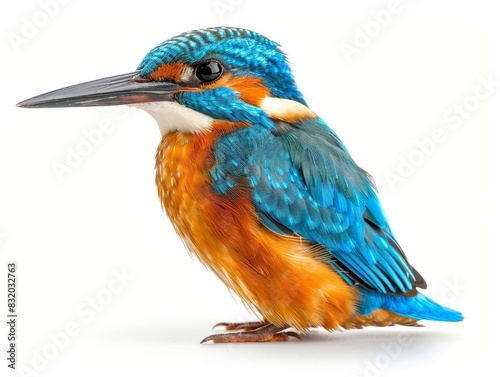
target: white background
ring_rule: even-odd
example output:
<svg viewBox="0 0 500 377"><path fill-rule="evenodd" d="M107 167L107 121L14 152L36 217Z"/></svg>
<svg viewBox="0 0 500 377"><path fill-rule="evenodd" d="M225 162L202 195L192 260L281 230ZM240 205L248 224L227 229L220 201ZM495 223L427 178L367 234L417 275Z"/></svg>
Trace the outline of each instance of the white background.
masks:
<svg viewBox="0 0 500 377"><path fill-rule="evenodd" d="M396 14L377 30L374 14L388 9L388 1L359 1L355 2L214 0L177 2L69 0L47 12L38 0L18 2L2 2L2 84L0 140L1 193L0 198L0 313L6 310L6 264L9 259L18 262L18 361L38 376L141 375L255 375L313 373L319 369L324 376L403 376L472 374L492 361L490 341L498 331L492 278L498 251L496 207L498 185L492 181L498 170L494 154L499 116L500 86L486 100L472 100L481 78L500 81L498 8L492 8L487 1L401 1ZM220 25L251 28L279 42L287 52L300 87L310 106L339 134L360 166L373 174L393 229L413 265L424 275L430 287L425 294L464 313L466 320L461 323L425 323L425 328L368 329L331 333L315 330L301 342L229 345L198 345L217 321L245 321L253 318L213 275L189 256L160 207L154 184L154 155L160 136L154 120L137 109L116 108L34 110L15 108L16 102L59 87L134 70L146 52L163 40L187 30ZM105 119L112 120L112 130L60 181L52 168L54 163L65 163L69 148L74 148ZM461 117L456 130L443 120L443 114L466 101L478 108ZM373 37L348 60L340 47L343 42L355 46L355 36L369 26ZM420 164L393 186L386 180L389 171L397 175L402 160L412 157ZM447 138L423 157L416 143L430 137L439 128ZM95 296L111 301L90 314L87 300ZM134 276L124 285L113 281L113 272ZM0 331L1 354L5 356L7 327ZM68 324L76 334L67 340L61 334ZM120 292L107 296L109 282ZM2 355L0 374L9 371ZM36 355L44 353L52 359L44 363ZM51 335L59 338L60 348L55 348ZM40 26L27 31L26 21Z"/></svg>

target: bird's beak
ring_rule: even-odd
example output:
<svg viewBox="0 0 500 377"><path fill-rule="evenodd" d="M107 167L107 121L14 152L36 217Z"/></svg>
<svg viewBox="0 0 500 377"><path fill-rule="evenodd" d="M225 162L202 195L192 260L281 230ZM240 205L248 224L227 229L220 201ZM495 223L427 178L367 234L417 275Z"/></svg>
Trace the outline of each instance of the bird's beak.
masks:
<svg viewBox="0 0 500 377"><path fill-rule="evenodd" d="M18 107L35 108L79 107L97 106L107 106L150 102L169 101L173 101L173 94L183 89L179 85L166 81L150 81L140 76L140 71L124 74L91 81L67 87L53 91L28 99L17 104Z"/></svg>

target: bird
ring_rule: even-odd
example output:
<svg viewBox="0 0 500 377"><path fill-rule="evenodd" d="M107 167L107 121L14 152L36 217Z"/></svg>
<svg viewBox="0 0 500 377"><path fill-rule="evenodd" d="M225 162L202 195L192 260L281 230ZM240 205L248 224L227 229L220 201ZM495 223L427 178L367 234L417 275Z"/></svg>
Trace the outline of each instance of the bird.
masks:
<svg viewBox="0 0 500 377"><path fill-rule="evenodd" d="M410 263L390 228L372 177L358 165L333 129L308 106L296 83L287 57L280 45L257 32L241 28L221 26L184 32L161 43L147 53L137 68L133 72L70 86L34 97L17 104L24 108L46 108L127 105L145 110L156 120L162 137L156 153L156 182L159 199L175 230L188 249L232 291L259 320L247 322L222 322L215 325L226 329L201 340L216 343L284 341L307 335L311 329L320 328L330 331L392 325L419 326L421 320L458 322L464 319L461 313L441 305L418 290L428 288L423 277Z"/></svg>

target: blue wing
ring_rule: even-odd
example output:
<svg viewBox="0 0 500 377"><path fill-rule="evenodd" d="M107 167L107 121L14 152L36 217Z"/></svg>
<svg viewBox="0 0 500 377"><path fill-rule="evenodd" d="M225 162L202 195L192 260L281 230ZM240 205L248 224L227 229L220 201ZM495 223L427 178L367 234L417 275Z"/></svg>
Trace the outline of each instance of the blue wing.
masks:
<svg viewBox="0 0 500 377"><path fill-rule="evenodd" d="M357 166L339 139L321 120L308 120L295 124L275 122L276 130L272 131L254 127L237 131L221 137L214 150L217 163L212 172L214 187L222 194L227 194L232 187L242 184L243 177L251 188L257 213L264 225L278 233L299 235L313 243L320 245L326 251L327 261L349 284L357 284L385 293L389 292L412 296L416 294L416 287L425 287L425 282L415 269L411 266L394 238L388 225L368 175Z"/></svg>

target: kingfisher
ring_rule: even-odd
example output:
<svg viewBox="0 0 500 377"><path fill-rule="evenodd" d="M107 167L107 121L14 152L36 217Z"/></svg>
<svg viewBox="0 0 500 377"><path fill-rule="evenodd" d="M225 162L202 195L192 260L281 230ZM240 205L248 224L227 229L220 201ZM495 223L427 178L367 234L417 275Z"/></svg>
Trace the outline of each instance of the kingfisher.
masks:
<svg viewBox="0 0 500 377"><path fill-rule="evenodd" d="M162 137L156 155L156 183L161 204L188 250L220 278L229 289L235 292L259 320L241 323L226 322L218 323L227 330L207 337L201 343L285 341L306 334L315 327L330 330L362 328L366 326L417 325L419 320L462 321L462 313L441 305L418 291L426 288L426 281L410 263L392 232L380 203L372 177L356 163L338 136L307 104L297 86L286 56L278 44L254 31L230 27L215 27L186 32L165 41L152 49L133 72L71 86L40 95L19 103L20 107L41 108L128 105L145 110L157 121Z"/></svg>

